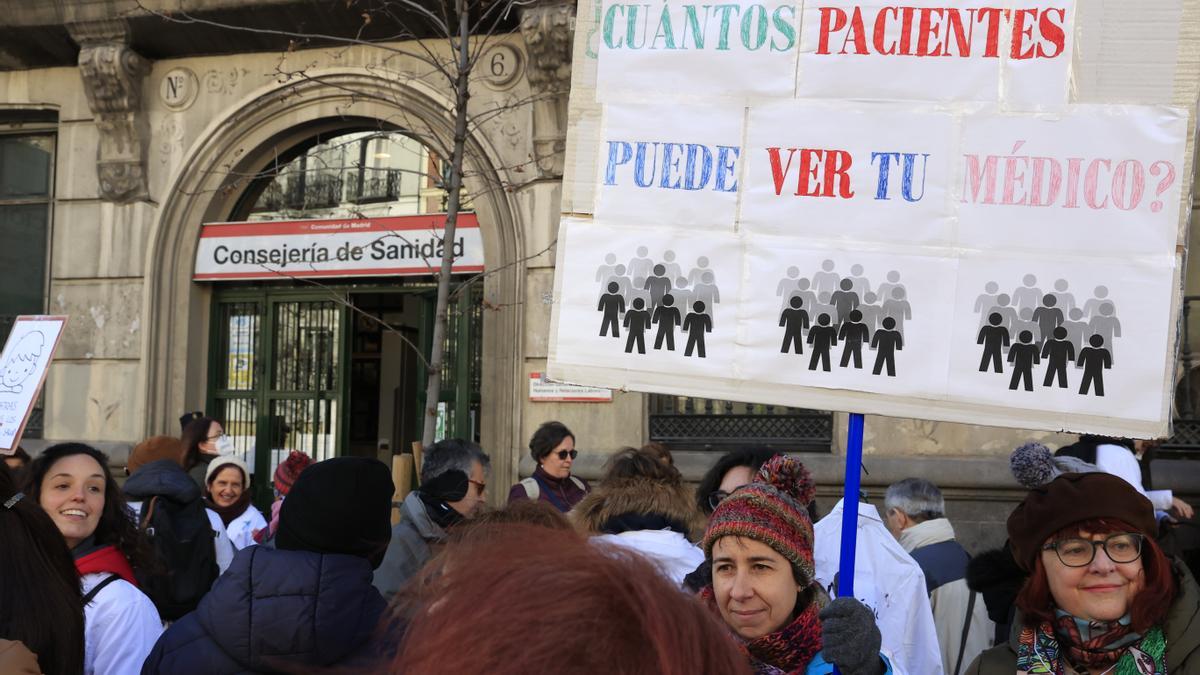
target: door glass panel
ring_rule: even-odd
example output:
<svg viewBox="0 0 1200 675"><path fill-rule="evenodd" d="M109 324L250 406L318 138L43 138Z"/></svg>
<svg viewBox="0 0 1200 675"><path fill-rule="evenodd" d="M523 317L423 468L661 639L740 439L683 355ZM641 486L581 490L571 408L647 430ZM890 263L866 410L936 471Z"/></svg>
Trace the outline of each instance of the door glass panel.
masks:
<svg viewBox="0 0 1200 675"><path fill-rule="evenodd" d="M336 444L338 433L338 419L340 412L336 401L332 397L323 399L279 399L271 402L271 433L273 441L271 447L271 473L291 450L301 450L318 462L336 456Z"/></svg>
<svg viewBox="0 0 1200 675"><path fill-rule="evenodd" d="M220 341L218 354L222 355L217 386L221 389L239 391L253 391L257 385L257 377L261 313L260 303L254 302L239 302L221 305L220 332L218 337Z"/></svg>
<svg viewBox="0 0 1200 675"><path fill-rule="evenodd" d="M336 376L338 364L338 304L332 301L301 301L297 302L279 302L274 305L274 355L272 389L276 391L331 393L336 392Z"/></svg>

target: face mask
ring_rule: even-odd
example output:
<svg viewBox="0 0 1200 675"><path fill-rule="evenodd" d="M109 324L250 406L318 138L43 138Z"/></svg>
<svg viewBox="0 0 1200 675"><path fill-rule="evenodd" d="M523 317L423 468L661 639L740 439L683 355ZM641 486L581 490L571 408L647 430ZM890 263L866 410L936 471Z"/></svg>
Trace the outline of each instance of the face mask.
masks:
<svg viewBox="0 0 1200 675"><path fill-rule="evenodd" d="M227 435L222 435L216 440L215 445L218 453L222 455L232 454L237 450L231 438Z"/></svg>

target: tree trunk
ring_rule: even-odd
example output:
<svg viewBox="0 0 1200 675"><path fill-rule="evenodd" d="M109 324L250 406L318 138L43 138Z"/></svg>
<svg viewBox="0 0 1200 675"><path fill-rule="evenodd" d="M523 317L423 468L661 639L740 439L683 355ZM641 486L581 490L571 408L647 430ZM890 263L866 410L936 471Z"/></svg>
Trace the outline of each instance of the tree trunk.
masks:
<svg viewBox="0 0 1200 675"><path fill-rule="evenodd" d="M469 78L471 65L469 54L470 23L465 0L455 0L459 22L457 66L455 86L456 105L453 144L450 162L447 208L443 245L444 250L439 271L434 325L426 391L426 413L423 426L422 445L427 448L434 443L440 398L442 365L445 357L444 345L447 327L447 311L453 254L453 245L461 197L464 154L468 123ZM466 373L457 373L461 378Z"/></svg>

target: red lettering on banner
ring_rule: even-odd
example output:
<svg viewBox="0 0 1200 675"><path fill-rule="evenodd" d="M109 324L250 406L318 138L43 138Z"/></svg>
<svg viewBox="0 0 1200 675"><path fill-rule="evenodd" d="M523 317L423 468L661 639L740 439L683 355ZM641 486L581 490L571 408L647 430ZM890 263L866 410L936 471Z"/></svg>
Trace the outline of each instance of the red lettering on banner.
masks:
<svg viewBox="0 0 1200 675"><path fill-rule="evenodd" d="M820 36L817 54L824 55L830 54L829 47L830 34L844 29L847 23L848 18L845 12L839 8L829 7L821 7L819 11L821 16Z"/></svg>

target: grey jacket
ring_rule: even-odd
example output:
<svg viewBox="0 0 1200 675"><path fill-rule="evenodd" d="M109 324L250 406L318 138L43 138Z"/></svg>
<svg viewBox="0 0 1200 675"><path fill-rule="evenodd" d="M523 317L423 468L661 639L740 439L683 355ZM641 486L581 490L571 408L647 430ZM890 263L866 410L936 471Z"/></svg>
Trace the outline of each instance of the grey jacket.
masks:
<svg viewBox="0 0 1200 675"><path fill-rule="evenodd" d="M394 594L430 560L434 553L433 549L446 538L446 531L430 519L425 506L415 490L406 497L400 508L401 521L393 528L391 540L382 563L374 574L373 585L387 598Z"/></svg>

